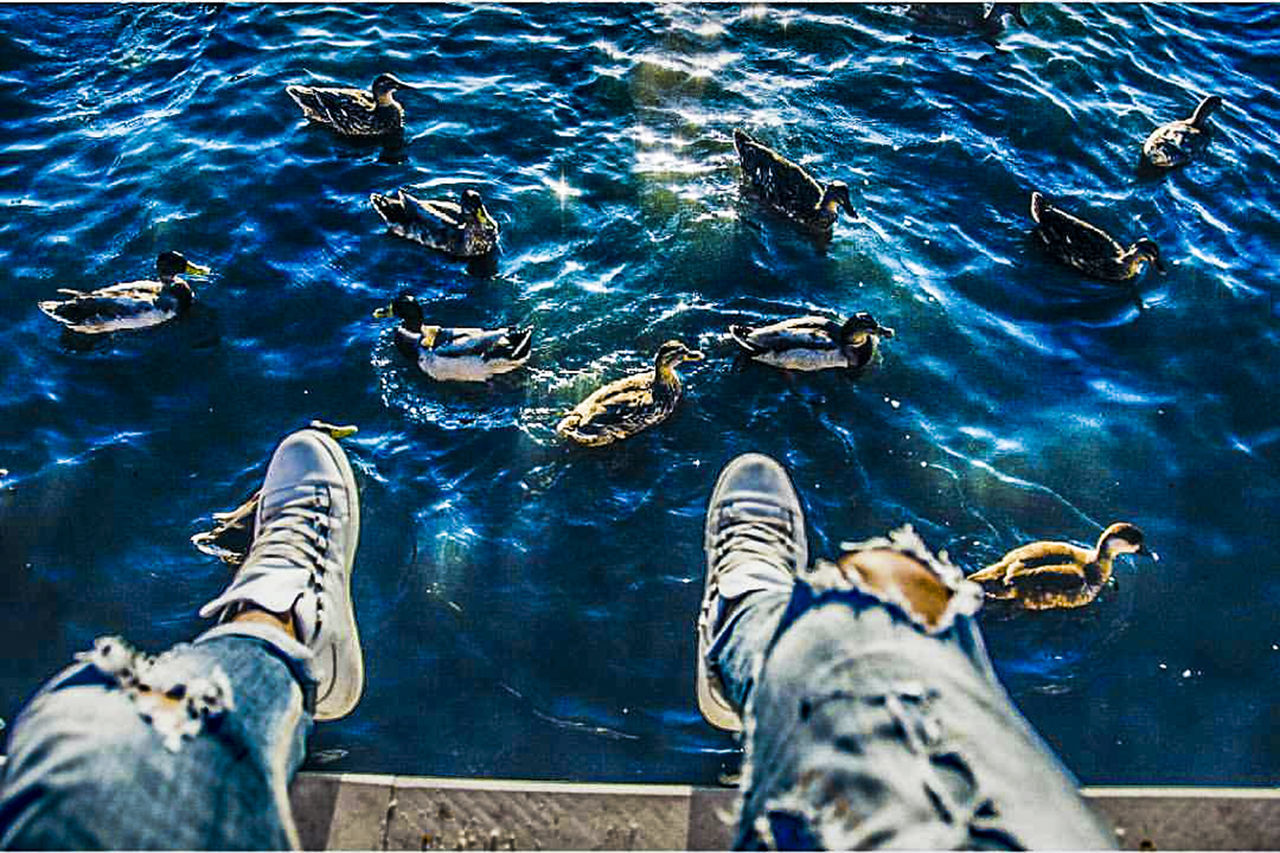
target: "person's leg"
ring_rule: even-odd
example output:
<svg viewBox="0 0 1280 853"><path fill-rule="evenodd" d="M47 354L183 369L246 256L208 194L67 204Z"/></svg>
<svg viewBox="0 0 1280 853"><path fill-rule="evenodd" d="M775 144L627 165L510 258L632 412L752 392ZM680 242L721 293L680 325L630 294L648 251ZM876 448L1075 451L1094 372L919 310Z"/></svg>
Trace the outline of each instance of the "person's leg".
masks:
<svg viewBox="0 0 1280 853"><path fill-rule="evenodd" d="M342 717L356 705L363 687L363 664L348 587L359 530L358 496L350 466L336 442L316 430L304 430L287 437L274 453L264 481L251 550L229 588L200 611L221 621L190 645L178 646L154 659L135 653L116 637L99 641L80 663L57 677L26 706L10 734L9 760L0 794L0 843L7 847L207 848L224 849L297 847L285 787L302 760L311 720Z"/></svg>
<svg viewBox="0 0 1280 853"><path fill-rule="evenodd" d="M717 608L726 618L708 631L717 642L699 644L707 654L705 670L721 678L721 695L741 701L733 708L747 719L741 811L736 846L796 848L1107 847L1115 842L1081 801L1069 775L1013 707L996 680L972 617L981 602L980 594L951 564L934 557L908 528L887 538L851 545L839 561L800 571L788 600L779 606L777 593L755 592L734 609ZM730 577L720 577L717 588L732 587ZM719 509L714 495L708 514Z"/></svg>

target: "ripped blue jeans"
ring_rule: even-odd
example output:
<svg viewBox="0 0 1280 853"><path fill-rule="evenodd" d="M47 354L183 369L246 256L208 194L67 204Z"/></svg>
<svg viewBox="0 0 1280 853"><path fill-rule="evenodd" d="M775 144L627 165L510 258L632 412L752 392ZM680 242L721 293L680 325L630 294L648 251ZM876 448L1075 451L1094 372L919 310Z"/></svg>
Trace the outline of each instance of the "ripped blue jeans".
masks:
<svg viewBox="0 0 1280 853"><path fill-rule="evenodd" d="M1116 841L1083 802L1070 775L1015 708L996 679L971 613L955 613L932 633L910 618L901 604L885 600L838 577L828 563L825 578L814 581L816 569L793 583L750 592L718 635L709 655L731 700L745 711L745 753L736 849L1087 849L1115 847Z"/></svg>
<svg viewBox="0 0 1280 853"><path fill-rule="evenodd" d="M11 731L0 801L0 845L7 849L297 849L299 845L287 796L287 785L302 761L312 722L307 697L314 694L307 650L290 639L225 625L211 630L193 643L180 645L154 658L136 653L118 638L102 638L73 665L48 682L23 709Z"/></svg>

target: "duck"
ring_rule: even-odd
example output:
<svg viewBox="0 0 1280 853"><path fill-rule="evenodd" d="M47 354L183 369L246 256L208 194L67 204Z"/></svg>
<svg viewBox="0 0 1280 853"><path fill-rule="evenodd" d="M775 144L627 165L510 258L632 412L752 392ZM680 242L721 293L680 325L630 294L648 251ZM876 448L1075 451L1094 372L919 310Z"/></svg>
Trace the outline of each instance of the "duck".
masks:
<svg viewBox="0 0 1280 853"><path fill-rule="evenodd" d="M979 584L988 598L1014 601L1025 609L1036 610L1082 607L1092 602L1111 578L1116 557L1123 554L1136 554L1159 559L1146 548L1143 531L1131 523L1117 522L1104 529L1093 550L1062 541L1037 541L1010 551L998 562L967 576L969 580Z"/></svg>
<svg viewBox="0 0 1280 853"><path fill-rule="evenodd" d="M219 559L230 566L237 566L243 562L253 542L257 509L261 495L260 488L234 509L224 512L211 513L212 529L197 533L190 538L191 543L202 553ZM337 425L318 420L311 420L306 428L322 432L337 441L359 432L356 425Z"/></svg>
<svg viewBox="0 0 1280 853"><path fill-rule="evenodd" d="M375 311L374 316L380 318L394 316L401 321L395 332L396 347L409 358L415 361L423 372L437 381L483 382L497 375L513 371L525 364L531 353L532 327L505 327L493 329L462 327L453 328L436 325L424 325L422 306L412 294L402 293L390 305Z"/></svg>
<svg viewBox="0 0 1280 853"><path fill-rule="evenodd" d="M631 375L600 387L574 407L555 427L557 434L581 445L595 447L608 445L635 435L666 420L673 412L682 394L682 385L675 368L683 362L703 360L704 354L687 346L679 340L668 340L657 349L652 370Z"/></svg>
<svg viewBox="0 0 1280 853"><path fill-rule="evenodd" d="M1201 100L1189 118L1166 123L1155 129L1144 142L1142 152L1144 160L1152 166L1163 169L1167 169L1187 164L1197 157L1205 148L1209 140L1207 121L1212 112L1222 105L1222 99L1216 95L1210 95Z"/></svg>
<svg viewBox="0 0 1280 853"><path fill-rule="evenodd" d="M1157 244L1147 237L1140 238L1127 248L1102 229L1052 205L1038 192L1033 192L1031 199L1031 216L1038 226L1036 232L1048 252L1060 261L1095 278L1111 281L1126 281L1138 275L1144 263L1152 263L1160 273L1165 271Z"/></svg>
<svg viewBox="0 0 1280 853"><path fill-rule="evenodd" d="M812 371L836 368L861 368L875 356L880 339L894 337L894 329L880 325L868 312L859 312L843 322L819 316L797 317L758 327L734 324L728 327L729 335L751 359L775 367L791 370Z"/></svg>
<svg viewBox="0 0 1280 853"><path fill-rule="evenodd" d="M939 24L962 30L990 34L1000 33L1005 15L1012 15L1020 25L1027 26L1020 3L992 3L988 8L982 3L912 3L907 6L906 13L909 17L927 24Z"/></svg>
<svg viewBox="0 0 1280 853"><path fill-rule="evenodd" d="M290 85L284 90L301 108L305 118L329 128L342 136L357 138L395 137L403 132L404 109L392 96L397 89L418 89L388 73L382 73L375 78L369 91L357 88L323 87Z"/></svg>
<svg viewBox="0 0 1280 853"><path fill-rule="evenodd" d="M495 250L499 235L498 223L489 215L480 193L472 188L464 190L457 201L446 199L421 200L400 188L394 196L373 193L369 196L373 207L393 234L454 257L469 258L486 256Z"/></svg>
<svg viewBox="0 0 1280 853"><path fill-rule="evenodd" d="M157 280L144 280L121 283L89 291L61 288L57 291L67 299L41 301L38 306L42 312L71 332L93 335L151 327L164 323L188 312L194 301L194 293L189 283L179 276L183 273L204 276L210 275L210 269L190 262L178 251L165 251L158 256L156 262Z"/></svg>
<svg viewBox="0 0 1280 853"><path fill-rule="evenodd" d="M856 218L857 214L852 205L848 185L842 181L833 181L825 185L821 184L802 167L754 139L741 129L735 129L733 133L734 145L740 159L744 180L751 190L768 205L813 232L829 236L838 217L839 208L843 208L850 217Z"/></svg>

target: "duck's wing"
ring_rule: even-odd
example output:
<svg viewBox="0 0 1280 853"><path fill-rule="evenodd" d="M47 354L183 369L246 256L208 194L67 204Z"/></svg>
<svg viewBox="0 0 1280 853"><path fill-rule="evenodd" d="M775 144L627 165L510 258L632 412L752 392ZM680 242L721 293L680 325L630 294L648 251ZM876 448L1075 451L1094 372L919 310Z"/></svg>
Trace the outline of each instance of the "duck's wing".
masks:
<svg viewBox="0 0 1280 853"><path fill-rule="evenodd" d="M734 141L745 179L752 189L767 201L783 209L794 212L808 212L816 209L822 198L822 187L805 169L772 149L756 141L739 128L734 130Z"/></svg>
<svg viewBox="0 0 1280 853"><path fill-rule="evenodd" d="M373 134L385 129L379 127L375 119L376 102L369 93L359 89L348 88L313 87L293 85L286 87L286 92L302 109L305 117L313 121L332 126L352 135Z"/></svg>
<svg viewBox="0 0 1280 853"><path fill-rule="evenodd" d="M1121 255L1125 250L1118 241L1101 228L1051 205L1040 193L1033 193L1031 211L1033 220L1037 223L1042 238L1046 243L1063 248L1077 255L1106 257Z"/></svg>
<svg viewBox="0 0 1280 853"><path fill-rule="evenodd" d="M142 281L115 285L61 300L50 300L39 303L40 311L71 330L85 334L97 334L155 325L173 317L174 309L160 304L163 287L159 282Z"/></svg>
<svg viewBox="0 0 1280 853"><path fill-rule="evenodd" d="M478 357L487 361L502 359L516 361L527 358L530 353L533 328L504 328L497 329L463 328L441 329L432 350L439 357L452 358Z"/></svg>
<svg viewBox="0 0 1280 853"><path fill-rule="evenodd" d="M599 388L573 408L557 426L557 432L578 438L600 436L611 440L625 438L647 425L654 410L653 381L652 371L627 377Z"/></svg>
<svg viewBox="0 0 1280 853"><path fill-rule="evenodd" d="M837 349L840 325L829 319L816 316L806 316L787 320L753 329L742 325L733 325L729 327L730 336L744 349L754 354L766 352L783 352L796 349L815 350Z"/></svg>

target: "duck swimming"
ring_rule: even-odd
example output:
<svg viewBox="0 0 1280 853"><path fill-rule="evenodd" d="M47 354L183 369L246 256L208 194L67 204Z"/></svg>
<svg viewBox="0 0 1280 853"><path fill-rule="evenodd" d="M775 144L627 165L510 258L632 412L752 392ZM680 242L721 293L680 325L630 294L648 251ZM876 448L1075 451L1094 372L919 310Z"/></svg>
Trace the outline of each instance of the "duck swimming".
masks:
<svg viewBox="0 0 1280 853"><path fill-rule="evenodd" d="M1012 550L998 562L968 576L969 580L980 584L988 598L1014 600L1027 609L1037 610L1080 607L1091 603L1111 578L1115 557L1129 553L1156 557L1146 548L1142 531L1132 524L1121 522L1107 527L1092 550L1065 542L1041 540Z"/></svg>
<svg viewBox="0 0 1280 853"><path fill-rule="evenodd" d="M1165 269L1161 261L1158 245L1144 236L1127 248L1102 229L1049 204L1040 192L1033 192L1031 200L1031 216L1038 226L1036 232L1048 252L1060 261L1096 278L1113 281L1125 281L1138 275L1144 263L1150 262L1162 273Z"/></svg>
<svg viewBox="0 0 1280 853"><path fill-rule="evenodd" d="M802 167L755 140L739 128L733 134L735 147L739 156L745 182L766 204L816 233L830 235L838 215L838 209L843 208L851 218L857 215L851 203L848 185L841 181L835 181L823 186Z"/></svg>
<svg viewBox="0 0 1280 853"><path fill-rule="evenodd" d="M923 23L944 25L962 30L990 34L999 33L1003 28L1003 17L1011 14L1020 25L1027 26L1020 3L994 3L987 7L982 3L914 3L907 6L906 15Z"/></svg>
<svg viewBox="0 0 1280 853"><path fill-rule="evenodd" d="M216 557L231 566L236 566L243 562L253 543L257 509L261 494L260 488L232 511L211 513L214 524L211 529L193 535L190 540L197 550L207 555ZM306 428L322 432L336 441L359 432L355 425L340 426L313 419Z"/></svg>
<svg viewBox="0 0 1280 853"><path fill-rule="evenodd" d="M369 200L393 234L455 257L468 258L486 255L496 249L499 233L498 224L489 214L479 193L473 189L464 190L457 202L445 199L420 200L401 188L394 197L372 193Z"/></svg>
<svg viewBox="0 0 1280 853"><path fill-rule="evenodd" d="M837 368L858 368L867 364L874 356L881 338L892 338L895 330L880 325L869 313L860 312L842 323L821 316L803 316L755 328L742 325L731 325L728 330L731 337L753 360L776 367L792 370L809 371Z"/></svg>
<svg viewBox="0 0 1280 853"><path fill-rule="evenodd" d="M370 91L354 88L319 87L295 85L287 86L285 91L303 110L304 117L316 123L324 125L343 136L359 138L370 138L394 136L403 133L404 108L392 98L396 89L418 89L385 72L374 79Z"/></svg>
<svg viewBox="0 0 1280 853"><path fill-rule="evenodd" d="M436 325L424 325L422 307L412 294L400 294L391 305L373 312L375 317L396 316L401 322L395 333L396 347L408 357L415 360L421 370L436 381L458 381L483 382L496 375L510 372L522 366L530 357L533 328L506 327L495 329L467 328L449 328Z"/></svg>
<svg viewBox="0 0 1280 853"><path fill-rule="evenodd" d="M682 385L674 368L683 362L703 360L703 352L691 349L678 340L669 340L660 346L655 356L653 370L631 375L603 386L584 399L556 425L557 433L579 444L587 446L604 446L630 437L667 419L674 410L682 394Z"/></svg>
<svg viewBox="0 0 1280 853"><path fill-rule="evenodd" d="M1189 163L1199 155L1208 144L1209 136L1206 122L1211 113L1222 105L1222 100L1219 96L1211 95L1202 99L1188 119L1169 122L1155 129L1144 142L1142 152L1145 161L1154 167L1168 169Z"/></svg>
<svg viewBox="0 0 1280 853"><path fill-rule="evenodd" d="M167 251L157 256L156 267L158 281L144 280L117 284L91 291L80 291L62 288L57 292L71 298L39 302L40 310L72 332L91 335L155 326L186 313L194 302L194 291L179 274L209 275L209 268L192 264L179 252Z"/></svg>

